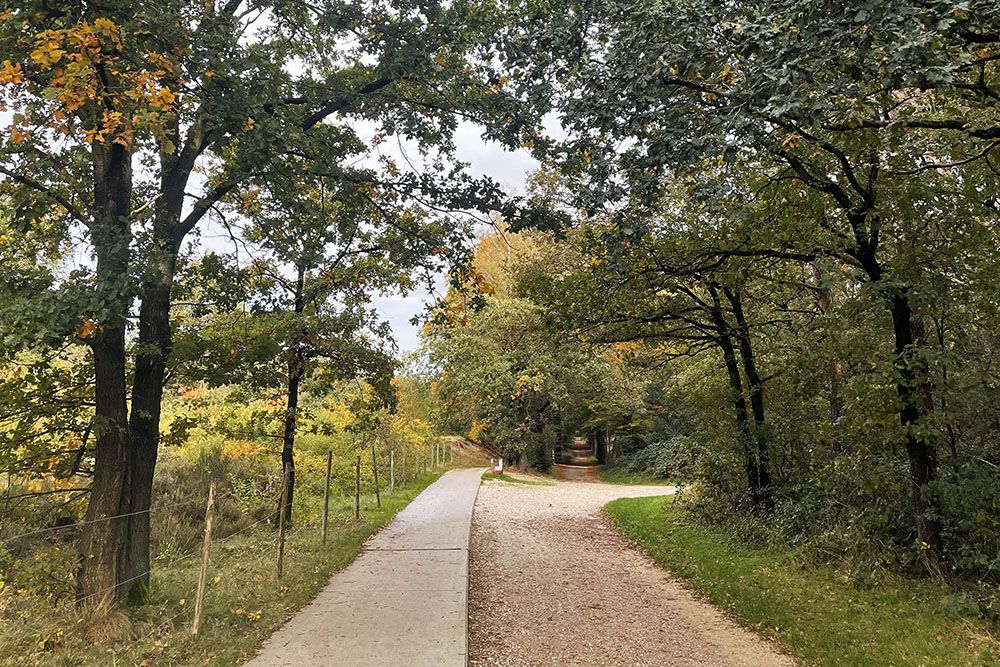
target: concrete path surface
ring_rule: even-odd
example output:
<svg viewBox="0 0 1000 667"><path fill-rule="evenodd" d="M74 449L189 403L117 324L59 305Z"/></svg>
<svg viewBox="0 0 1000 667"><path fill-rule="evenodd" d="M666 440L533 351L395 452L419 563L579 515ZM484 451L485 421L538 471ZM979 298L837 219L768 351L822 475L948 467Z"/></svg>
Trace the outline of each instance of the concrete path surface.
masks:
<svg viewBox="0 0 1000 667"><path fill-rule="evenodd" d="M464 469L447 472L403 509L387 527L370 540L364 551L352 564L334 576L319 595L270 638L247 667L405 665L465 666L467 658L468 549L472 512L483 469Z"/></svg>

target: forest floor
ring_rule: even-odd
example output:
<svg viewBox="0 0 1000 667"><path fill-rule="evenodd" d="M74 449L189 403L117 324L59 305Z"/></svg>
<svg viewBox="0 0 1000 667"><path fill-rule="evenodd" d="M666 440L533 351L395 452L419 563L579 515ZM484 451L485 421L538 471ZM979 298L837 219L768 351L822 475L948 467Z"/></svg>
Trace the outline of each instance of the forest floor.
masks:
<svg viewBox="0 0 1000 667"><path fill-rule="evenodd" d="M496 480L483 482L475 507L470 552L470 665L661 665L780 666L796 664L765 641L739 626L624 539L602 512L602 506L617 498L672 494L671 486L632 486L571 482L542 485L514 484Z"/></svg>

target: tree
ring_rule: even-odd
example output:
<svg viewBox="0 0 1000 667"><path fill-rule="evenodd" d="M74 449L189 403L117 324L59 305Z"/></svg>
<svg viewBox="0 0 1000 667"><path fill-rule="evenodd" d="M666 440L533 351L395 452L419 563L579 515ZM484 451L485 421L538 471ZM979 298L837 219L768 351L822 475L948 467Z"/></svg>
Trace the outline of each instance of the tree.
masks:
<svg viewBox="0 0 1000 667"><path fill-rule="evenodd" d="M273 334L283 342L279 355L285 364L286 409L282 439L282 469L289 479L288 498L293 498L295 485L294 449L300 387L316 364L327 365L326 379L364 379L390 407L396 391L389 384L394 366L389 350L379 347L379 341L390 339L390 332L370 306L373 294L390 290L409 291L422 278L429 279L459 257L466 238L465 227L445 218L434 219L424 208L400 203L374 187L358 188L350 180L336 180L321 176L311 182L299 176L305 169L300 160L290 159L281 171L297 175L292 179L271 179L247 188L254 200L244 202L251 219L238 233L230 227L230 234L245 240L244 249L253 259L251 273L259 278L250 296L251 316L272 321ZM250 359L251 363L268 367L278 359ZM292 503L286 503L286 521L291 521Z"/></svg>
<svg viewBox="0 0 1000 667"><path fill-rule="evenodd" d="M522 294L518 268L545 254L546 239L502 232L481 240L464 290L473 292L473 297L458 289L450 292L428 334L433 357L442 370L438 390L445 413L455 416L453 425L500 448L508 458L547 471L557 450L588 423L590 403L602 400L603 378L610 372L606 363L597 355L548 323L544 310Z"/></svg>
<svg viewBox="0 0 1000 667"><path fill-rule="evenodd" d="M632 231L623 236L620 225L608 219L581 218L563 242L572 247L571 254L589 258L568 271L555 275L532 291L532 298L556 314L562 327L594 346L643 344L651 348L657 364L714 353L719 354L729 386L737 442L743 455L750 508L767 512L775 506L769 459L769 429L766 418L763 385L752 338L758 326L773 329L782 323L774 308L762 311L763 321L751 323L743 305L745 293L754 276L753 263L700 255L705 248L720 241L711 220L686 207L680 192L662 207L665 212L627 223Z"/></svg>
<svg viewBox="0 0 1000 667"><path fill-rule="evenodd" d="M142 597L149 580L149 514L166 365L171 353L171 300L179 253L208 214L233 203L233 194L252 179L266 178L285 155L304 155L313 173L334 174L367 189L371 172L350 168L362 146L354 120L373 124L387 135L405 136L442 158L427 171L380 178L381 186L401 197L414 196L441 207L485 206L500 193L491 183L473 180L444 166L453 147L449 139L460 115L494 125L490 137L515 143L520 125L488 63L492 20L488 5L420 1L252 6L236 1L136 5L125 1L92 6L0 3L0 52L10 55L0 63L0 79L12 120L0 160L4 191L12 200L16 225L51 218L54 236L94 256L84 268L86 300L54 333L55 337L83 332L92 351L94 375L94 477L80 549L84 556L77 579L78 601L82 606ZM80 290L68 281L54 283L50 299L61 304ZM135 337L130 334L132 305L139 303ZM7 341L11 352L29 341ZM34 314L24 309L19 318L30 321Z"/></svg>
<svg viewBox="0 0 1000 667"><path fill-rule="evenodd" d="M671 175L700 183L701 201L712 207L729 200L749 209L744 246L719 249L722 253L776 258L830 256L853 268L883 299L893 341L899 423L909 462L914 522L930 568L935 570L942 547L941 530L931 496L938 469L933 393L923 350L926 346L916 276L927 270L909 250L916 246L942 247L920 232L919 218L952 219L957 210L986 218L996 213L996 199L982 194L994 188L996 173L988 168L996 138L996 28L1000 20L993 2L818 3L807 1L727 4L682 0L654 5L632 2L574 4L551 8L551 23L535 22L512 34L512 61L524 70L522 92L527 102L543 108L548 97L574 133L552 153L576 180L582 207L597 211L622 202L640 210L655 206ZM964 242L959 226L949 226L950 241ZM541 62L520 56L525 53L552 54Z"/></svg>

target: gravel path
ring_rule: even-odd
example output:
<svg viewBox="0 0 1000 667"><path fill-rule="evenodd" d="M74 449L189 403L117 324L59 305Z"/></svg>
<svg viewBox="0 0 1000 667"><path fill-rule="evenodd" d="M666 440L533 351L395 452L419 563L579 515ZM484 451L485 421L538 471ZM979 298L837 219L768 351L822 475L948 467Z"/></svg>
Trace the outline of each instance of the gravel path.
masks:
<svg viewBox="0 0 1000 667"><path fill-rule="evenodd" d="M474 509L470 558L470 665L551 665L792 666L795 661L778 653L769 643L740 628L620 536L601 512L603 505L616 498L670 494L671 487L657 486L646 487L567 482L546 486L489 481L482 484Z"/></svg>

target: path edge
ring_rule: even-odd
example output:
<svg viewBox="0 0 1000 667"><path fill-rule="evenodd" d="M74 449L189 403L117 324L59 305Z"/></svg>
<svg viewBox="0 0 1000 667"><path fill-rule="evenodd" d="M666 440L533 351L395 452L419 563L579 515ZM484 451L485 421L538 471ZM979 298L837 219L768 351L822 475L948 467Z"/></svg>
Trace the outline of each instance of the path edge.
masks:
<svg viewBox="0 0 1000 667"><path fill-rule="evenodd" d="M466 570L465 577L464 616L463 622L466 642L465 644L464 665L468 667L470 656L469 610L469 598L471 583L471 548L472 544L471 539L472 526L474 520L476 504L478 500L478 495L482 487L482 476L488 469L484 468L479 477L479 481L476 487L476 493L473 499L472 506L469 516L469 520L468 531L466 541Z"/></svg>

